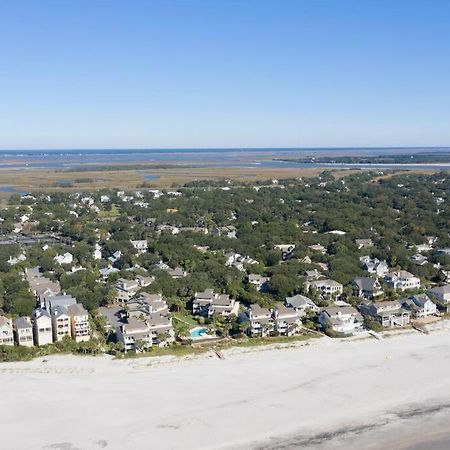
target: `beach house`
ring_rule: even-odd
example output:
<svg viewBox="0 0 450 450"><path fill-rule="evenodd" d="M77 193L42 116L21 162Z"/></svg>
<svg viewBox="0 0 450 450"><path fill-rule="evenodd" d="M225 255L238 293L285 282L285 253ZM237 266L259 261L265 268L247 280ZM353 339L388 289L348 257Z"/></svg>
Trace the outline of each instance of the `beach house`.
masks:
<svg viewBox="0 0 450 450"><path fill-rule="evenodd" d="M353 306L344 306L342 307L332 307L324 308L319 316L319 323L325 328L330 328L335 332L347 334L352 334L363 330L363 317Z"/></svg>
<svg viewBox="0 0 450 450"><path fill-rule="evenodd" d="M71 333L72 338L77 342L81 342L90 340L91 334L91 329L89 321L89 316L87 311L81 304L77 303L69 306L67 308L68 313L70 317Z"/></svg>
<svg viewBox="0 0 450 450"><path fill-rule="evenodd" d="M32 319L34 341L36 345L40 346L49 344L53 342L52 318L49 312L43 308L39 308L34 311Z"/></svg>
<svg viewBox="0 0 450 450"><path fill-rule="evenodd" d="M250 326L249 324L248 332L250 336L255 337L255 336L266 337L273 331L275 326L272 315L272 311L270 309L264 308L256 304L253 304L248 308L247 313L249 320Z"/></svg>
<svg viewBox="0 0 450 450"><path fill-rule="evenodd" d="M56 342L62 341L65 336L71 337L71 321L66 306L57 306L51 309L53 336L53 340Z"/></svg>
<svg viewBox="0 0 450 450"><path fill-rule="evenodd" d="M436 302L439 307L447 312L450 312L450 284L442 286L433 288L428 290L428 293Z"/></svg>
<svg viewBox="0 0 450 450"><path fill-rule="evenodd" d="M237 315L239 310L239 302L236 301L227 294L221 294L215 293L213 289L207 289L203 292L196 292L194 297L192 306L193 314L197 314L211 317L216 314L224 316Z"/></svg>
<svg viewBox="0 0 450 450"><path fill-rule="evenodd" d="M6 317L2 316L0 316L0 345L14 345L14 334L12 320Z"/></svg>
<svg viewBox="0 0 450 450"><path fill-rule="evenodd" d="M412 296L408 299L404 300L403 306L411 312L412 316L416 318L425 317L436 315L437 311L437 307L435 303L425 294L418 294Z"/></svg>
<svg viewBox="0 0 450 450"><path fill-rule="evenodd" d="M324 298L336 299L342 294L343 290L343 285L331 279L321 279L313 281L306 283L306 287L308 291L315 290L319 292Z"/></svg>
<svg viewBox="0 0 450 450"><path fill-rule="evenodd" d="M378 302L360 305L360 309L361 313L370 317L376 320L384 327L404 326L409 324L411 315L409 311L403 307L401 303L397 301L386 301L384 302Z"/></svg>
<svg viewBox="0 0 450 450"><path fill-rule="evenodd" d="M385 280L388 285L393 288L397 290L403 291L407 290L420 288L421 284L420 279L409 272L405 270L401 270L399 271L391 272L386 275Z"/></svg>
<svg viewBox="0 0 450 450"><path fill-rule="evenodd" d="M309 311L316 313L320 313L320 308L309 298L300 294L290 297L285 298L285 305L293 308L300 313L300 316L304 316Z"/></svg>
<svg viewBox="0 0 450 450"><path fill-rule="evenodd" d="M14 322L14 333L16 344L24 346L31 347L34 345L33 338L33 328L29 317L18 317Z"/></svg>
<svg viewBox="0 0 450 450"><path fill-rule="evenodd" d="M355 296L362 297L368 299L373 299L381 296L384 294L380 283L376 278L362 277L357 277L352 281L353 292Z"/></svg>
<svg viewBox="0 0 450 450"><path fill-rule="evenodd" d="M278 304L274 309L272 313L274 324L274 328L276 332L280 335L285 336L292 336L298 334L301 328L302 323L299 312L292 307L288 307L283 304Z"/></svg>

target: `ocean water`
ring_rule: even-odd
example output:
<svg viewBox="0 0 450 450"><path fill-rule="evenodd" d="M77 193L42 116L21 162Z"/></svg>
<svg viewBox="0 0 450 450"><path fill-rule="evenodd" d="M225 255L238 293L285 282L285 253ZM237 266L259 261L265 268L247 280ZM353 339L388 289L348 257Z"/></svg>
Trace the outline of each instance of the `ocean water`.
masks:
<svg viewBox="0 0 450 450"><path fill-rule="evenodd" d="M125 163L134 164L152 163L190 165L196 165L204 167L246 167L253 168L257 166L267 168L330 167L337 167L332 164L306 164L272 160L276 158L294 158L302 156L334 156L355 155L374 156L379 155L427 152L450 151L450 148L435 148L412 147L408 148L255 148L221 149L89 149L79 150L75 149L65 150L0 150L0 169L41 168L67 169L84 167ZM393 165L377 165L378 168L389 168ZM437 168L448 169L445 164ZM366 166L375 167L370 165L357 165L362 168ZM425 164L415 168L427 168ZM340 167L349 167L347 164Z"/></svg>

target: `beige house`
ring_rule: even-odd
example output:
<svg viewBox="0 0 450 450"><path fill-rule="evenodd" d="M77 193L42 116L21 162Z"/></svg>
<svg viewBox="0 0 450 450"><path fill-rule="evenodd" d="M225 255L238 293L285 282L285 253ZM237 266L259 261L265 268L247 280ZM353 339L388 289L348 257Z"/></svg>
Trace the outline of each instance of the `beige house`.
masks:
<svg viewBox="0 0 450 450"><path fill-rule="evenodd" d="M52 318L50 314L47 310L40 308L42 309L35 309L32 320L34 340L36 345L41 346L53 343L53 337Z"/></svg>
<svg viewBox="0 0 450 450"><path fill-rule="evenodd" d="M89 341L91 336L91 330L89 320L89 316L87 311L81 304L77 303L73 305L70 305L67 309L69 315L71 320L71 334L73 339L77 342Z"/></svg>
<svg viewBox="0 0 450 450"><path fill-rule="evenodd" d="M14 332L16 343L23 346L31 347L34 345L33 338L33 328L29 317L20 317L14 321Z"/></svg>
<svg viewBox="0 0 450 450"><path fill-rule="evenodd" d="M57 306L54 308L52 308L52 320L53 336L53 340L56 342L62 341L65 336L71 337L71 320L67 308L63 306Z"/></svg>
<svg viewBox="0 0 450 450"><path fill-rule="evenodd" d="M14 345L14 336L13 329L12 320L7 318L3 316L0 316L0 345Z"/></svg>
<svg viewBox="0 0 450 450"><path fill-rule="evenodd" d="M308 291L313 289L317 291L324 297L331 298L335 300L342 294L343 290L343 285L331 279L324 279L322 280L316 280L311 282L307 282L306 285Z"/></svg>

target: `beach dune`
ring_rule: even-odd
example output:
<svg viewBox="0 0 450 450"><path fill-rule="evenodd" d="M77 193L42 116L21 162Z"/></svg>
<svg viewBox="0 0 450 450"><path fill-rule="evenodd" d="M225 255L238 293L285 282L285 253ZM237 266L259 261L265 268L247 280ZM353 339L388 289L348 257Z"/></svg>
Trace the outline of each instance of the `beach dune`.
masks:
<svg viewBox="0 0 450 450"><path fill-rule="evenodd" d="M440 322L429 336L411 332L397 334L379 341L371 338L343 340L315 339L282 348L232 349L225 352L225 359L221 360L212 354L182 359L169 357L116 360L106 357L59 356L27 362L0 364L1 407L0 412L0 429L3 449L108 449L291 448L407 448L448 429L441 419L450 410L450 323ZM418 429L417 424L428 424Z"/></svg>

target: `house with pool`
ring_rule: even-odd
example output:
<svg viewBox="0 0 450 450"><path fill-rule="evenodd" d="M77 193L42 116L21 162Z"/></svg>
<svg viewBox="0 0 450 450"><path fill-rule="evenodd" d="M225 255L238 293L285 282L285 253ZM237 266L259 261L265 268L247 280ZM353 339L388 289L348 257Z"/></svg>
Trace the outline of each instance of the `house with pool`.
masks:
<svg viewBox="0 0 450 450"><path fill-rule="evenodd" d="M194 315L202 315L207 317L211 317L215 315L220 315L226 317L232 315L237 316L239 311L239 302L236 301L227 294L223 294L215 293L213 289L207 289L203 292L196 292L193 301L192 311Z"/></svg>

